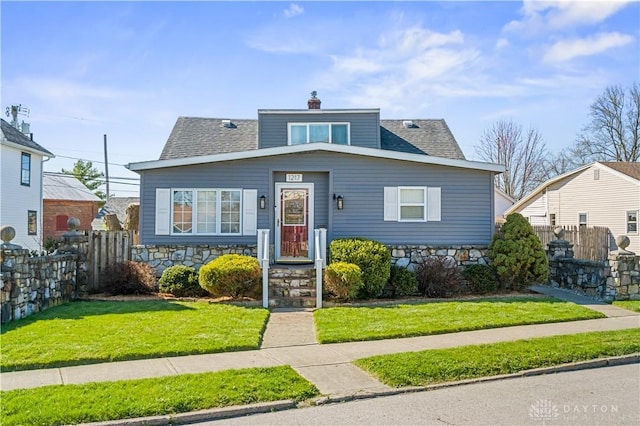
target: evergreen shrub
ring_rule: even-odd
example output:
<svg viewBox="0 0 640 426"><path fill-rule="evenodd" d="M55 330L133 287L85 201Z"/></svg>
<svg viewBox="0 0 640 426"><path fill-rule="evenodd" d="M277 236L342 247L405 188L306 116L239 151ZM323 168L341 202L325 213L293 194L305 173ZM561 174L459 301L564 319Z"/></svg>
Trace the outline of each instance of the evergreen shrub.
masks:
<svg viewBox="0 0 640 426"><path fill-rule="evenodd" d="M220 297L225 296L235 297L252 296L257 295L260 289L261 281L261 270L259 262L256 258L249 256L234 254L226 254L217 258L200 268L199 275L199 282L200 286L214 296Z"/></svg>
<svg viewBox="0 0 640 426"><path fill-rule="evenodd" d="M358 298L374 298L379 297L382 293L385 285L389 279L391 266L391 255L385 245L379 242L362 238L346 238L344 239L336 239L331 242L329 249L331 262L344 262L356 264L361 269L363 284L358 294Z"/></svg>

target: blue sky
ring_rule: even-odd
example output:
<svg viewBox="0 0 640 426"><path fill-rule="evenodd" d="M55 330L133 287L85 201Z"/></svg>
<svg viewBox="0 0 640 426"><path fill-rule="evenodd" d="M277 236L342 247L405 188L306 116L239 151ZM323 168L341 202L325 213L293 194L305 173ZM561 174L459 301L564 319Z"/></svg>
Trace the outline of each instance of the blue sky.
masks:
<svg viewBox="0 0 640 426"><path fill-rule="evenodd" d="M22 103L31 110L28 119L34 139L58 156L44 164L48 172L72 167L75 158L92 159L97 167L103 169L103 133L108 136L110 176L137 177L121 164L157 159L178 116L257 118L257 108L305 108L310 91L316 90L324 108L381 108L381 118L445 118L468 160L476 158L474 150L483 132L499 119L511 119L525 126L536 126L551 152L570 145L588 120L589 105L608 85L630 86L640 75L640 3L619 1L388 2L1 2L1 108ZM136 196L137 187L113 184L111 192L123 196Z"/></svg>

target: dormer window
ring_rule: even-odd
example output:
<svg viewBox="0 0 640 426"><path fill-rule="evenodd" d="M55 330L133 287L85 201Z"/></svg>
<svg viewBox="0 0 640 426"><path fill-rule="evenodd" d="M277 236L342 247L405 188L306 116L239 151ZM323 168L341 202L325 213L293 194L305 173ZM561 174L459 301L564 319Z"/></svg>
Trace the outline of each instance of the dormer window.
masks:
<svg viewBox="0 0 640 426"><path fill-rule="evenodd" d="M349 123L288 123L288 144L293 145L322 142L325 143L331 143L345 145L350 145L350 128Z"/></svg>

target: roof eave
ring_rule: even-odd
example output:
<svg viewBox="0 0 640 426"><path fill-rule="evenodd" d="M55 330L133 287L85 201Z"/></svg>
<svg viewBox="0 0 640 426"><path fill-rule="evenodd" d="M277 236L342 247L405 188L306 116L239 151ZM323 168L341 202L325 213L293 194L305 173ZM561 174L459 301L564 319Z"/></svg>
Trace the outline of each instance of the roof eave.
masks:
<svg viewBox="0 0 640 426"><path fill-rule="evenodd" d="M375 158L392 159L396 160L463 168L490 171L496 173L501 173L505 171L505 167L499 164L462 160L451 159L420 154L414 154L378 149L320 143L313 143L304 145L286 146L212 155L175 159L130 163L125 166L131 171L141 171L162 168L176 167L218 162L248 159L316 151L323 151L365 156Z"/></svg>
<svg viewBox="0 0 640 426"><path fill-rule="evenodd" d="M55 158L54 154L46 150L41 150L11 141L5 138L0 141L4 144L10 147L23 151L27 151L31 153L35 153L47 157L51 158Z"/></svg>

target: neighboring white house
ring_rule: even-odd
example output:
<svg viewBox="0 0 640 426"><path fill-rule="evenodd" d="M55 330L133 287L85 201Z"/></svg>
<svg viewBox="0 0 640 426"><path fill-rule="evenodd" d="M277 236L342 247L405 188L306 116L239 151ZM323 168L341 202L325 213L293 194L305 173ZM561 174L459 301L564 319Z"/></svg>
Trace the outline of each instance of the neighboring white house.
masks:
<svg viewBox="0 0 640 426"><path fill-rule="evenodd" d="M528 219L532 225L548 225L557 226L576 225L608 227L614 240L621 235L627 235L631 242L628 250L640 254L639 218L640 210L640 162L594 162L549 180L545 182L506 211L505 215L518 212Z"/></svg>
<svg viewBox="0 0 640 426"><path fill-rule="evenodd" d="M496 222L500 222L504 221L504 213L515 203L515 199L514 199L506 193L497 187L494 187L494 206L496 218Z"/></svg>
<svg viewBox="0 0 640 426"><path fill-rule="evenodd" d="M9 225L15 228L16 236L11 242L30 250L40 250L42 246L42 161L55 156L51 153L3 119L1 119L0 134L0 226Z"/></svg>

